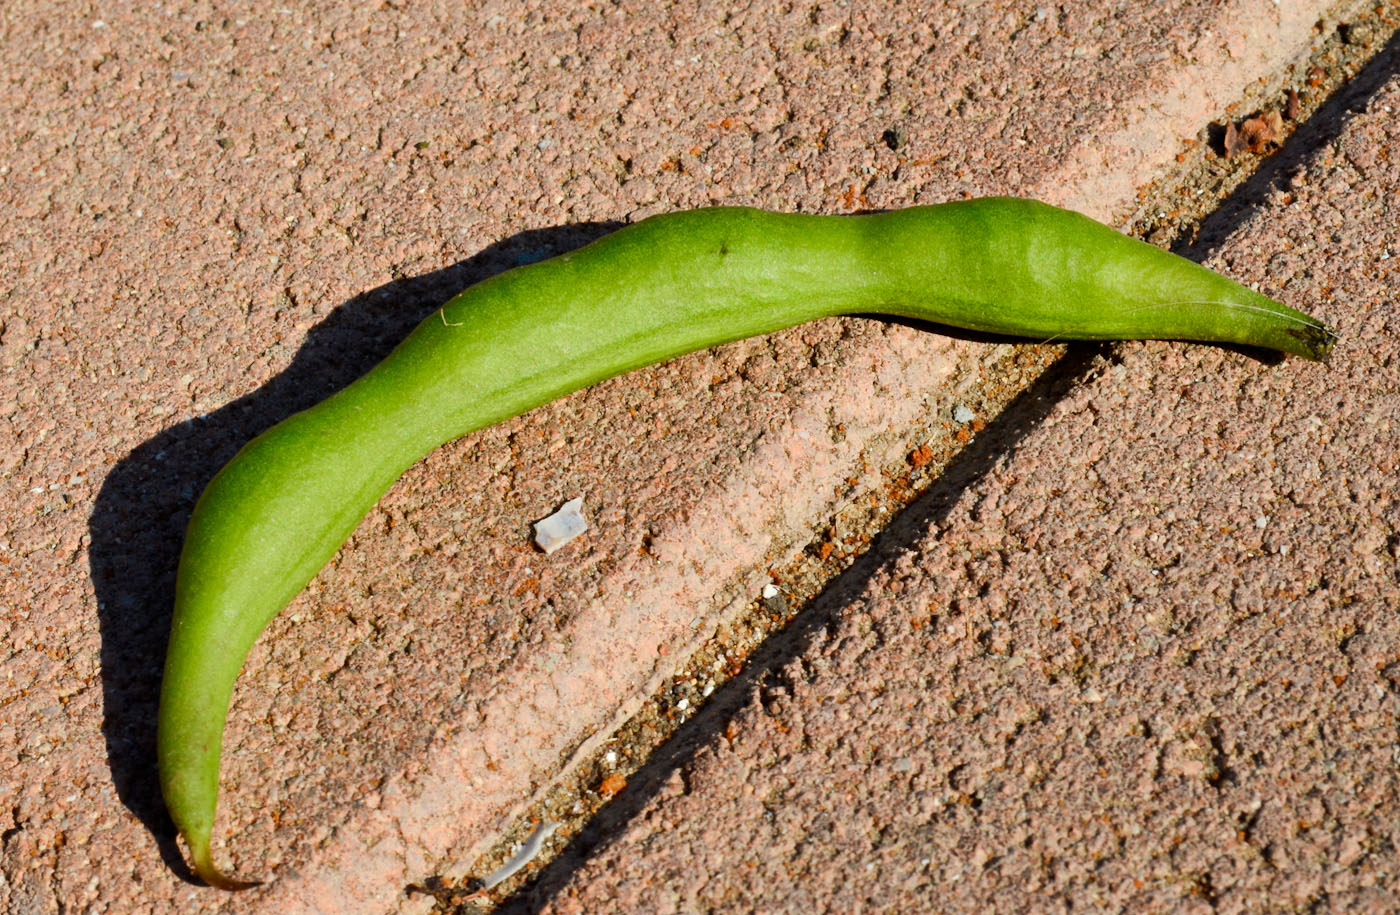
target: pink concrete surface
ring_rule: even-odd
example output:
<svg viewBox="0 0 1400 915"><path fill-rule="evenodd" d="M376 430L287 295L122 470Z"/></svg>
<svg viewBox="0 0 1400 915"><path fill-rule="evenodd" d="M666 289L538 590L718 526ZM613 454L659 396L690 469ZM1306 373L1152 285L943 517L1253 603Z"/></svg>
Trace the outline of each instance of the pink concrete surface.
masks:
<svg viewBox="0 0 1400 915"><path fill-rule="evenodd" d="M847 574L792 638L778 639L757 669L705 714L578 841L510 912L1158 912L1393 912L1400 906L1400 259L1400 40L1365 75L1384 80L1327 106L1242 197L1248 215L1208 261L1328 320L1342 335L1330 365L1264 365L1236 352L1162 344L1125 344L1090 360L992 423L939 485L888 531L875 559ZM1023 435L1014 420L1044 415Z"/></svg>
<svg viewBox="0 0 1400 915"><path fill-rule="evenodd" d="M620 220L718 202L830 213L1001 192L1037 196L1107 217L1243 88L1304 48L1325 3L1191 0L1131 4L937 3L576 6L537 3L294 5L180 3L96 6L15 0L0 15L0 106L11 129L0 133L0 405L5 526L0 532L0 604L6 657L0 721L0 896L7 911L378 911L422 906L402 895L404 883L469 862L539 787L622 717L844 497L853 467L894 455L909 424L975 374L986 348L863 321L834 321L724 348L614 381L443 449L411 471L255 649L239 685L226 742L219 854L243 874L274 878L267 888L232 898L185 883L152 772L154 714L176 557L188 512L205 481L250 435L351 380L457 288L492 272L581 244ZM547 559L528 546L529 523L580 494L594 528L587 539Z"/></svg>

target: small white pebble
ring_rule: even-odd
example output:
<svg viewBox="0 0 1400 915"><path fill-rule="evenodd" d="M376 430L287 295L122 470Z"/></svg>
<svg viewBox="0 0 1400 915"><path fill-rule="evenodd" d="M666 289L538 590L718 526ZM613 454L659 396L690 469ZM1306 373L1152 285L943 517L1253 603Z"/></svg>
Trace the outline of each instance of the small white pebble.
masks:
<svg viewBox="0 0 1400 915"><path fill-rule="evenodd" d="M715 686L712 682L707 684L702 691L702 697L708 697L715 691Z"/></svg>
<svg viewBox="0 0 1400 915"><path fill-rule="evenodd" d="M1269 522L1269 517L1262 514L1256 518L1255 523L1256 528L1261 529L1261 530L1266 528Z"/></svg>
<svg viewBox="0 0 1400 915"><path fill-rule="evenodd" d="M684 711L684 710L688 709L690 704L688 698L683 697L678 701L676 706L678 710Z"/></svg>
<svg viewBox="0 0 1400 915"><path fill-rule="evenodd" d="M779 594L779 589L774 585L770 583L765 585L762 590L762 597L765 599L771 599L775 597Z"/></svg>
<svg viewBox="0 0 1400 915"><path fill-rule="evenodd" d="M976 417L976 413L965 405L960 404L955 407L953 413L953 417L956 423L964 424L972 422Z"/></svg>
<svg viewBox="0 0 1400 915"><path fill-rule="evenodd" d="M490 890L516 873L537 856L544 843L561 824L547 821L540 823L527 839L518 852L498 870L482 880L482 889Z"/></svg>
<svg viewBox="0 0 1400 915"><path fill-rule="evenodd" d="M617 752L610 750L604 755L605 762L609 765L614 765L617 760Z"/></svg>
<svg viewBox="0 0 1400 915"><path fill-rule="evenodd" d="M587 530L587 523L581 513L582 497L568 500L557 512L533 524L535 543L547 554L552 553L580 535Z"/></svg>

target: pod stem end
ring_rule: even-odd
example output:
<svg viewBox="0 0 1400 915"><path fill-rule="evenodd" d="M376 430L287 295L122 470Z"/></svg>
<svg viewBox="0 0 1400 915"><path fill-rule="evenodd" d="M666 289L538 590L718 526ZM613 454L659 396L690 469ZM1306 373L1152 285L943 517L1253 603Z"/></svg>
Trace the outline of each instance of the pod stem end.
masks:
<svg viewBox="0 0 1400 915"><path fill-rule="evenodd" d="M1301 348L1298 354L1313 361L1325 362L1339 337L1331 328L1319 323L1287 329L1287 333L1299 341Z"/></svg>
<svg viewBox="0 0 1400 915"><path fill-rule="evenodd" d="M214 864L211 851L207 843L190 842L191 854L195 872L200 879L210 886L221 890L232 891L246 890L260 885L260 881L244 881L227 876Z"/></svg>

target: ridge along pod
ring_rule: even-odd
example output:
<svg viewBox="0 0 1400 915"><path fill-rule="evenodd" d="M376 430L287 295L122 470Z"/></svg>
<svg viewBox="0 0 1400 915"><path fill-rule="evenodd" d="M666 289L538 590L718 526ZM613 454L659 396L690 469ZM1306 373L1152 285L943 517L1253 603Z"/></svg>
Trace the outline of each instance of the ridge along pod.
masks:
<svg viewBox="0 0 1400 915"><path fill-rule="evenodd" d="M978 331L1041 339L1170 339L1250 345L1321 361L1336 338L1323 324L1196 264L1069 211L1025 199L987 198L860 216L793 215L729 206L654 216L559 257L510 270L468 288L430 316L373 370L329 398L253 438L211 481L196 504L183 546L158 721L158 768L166 805L190 849L196 873L211 885L232 889L250 885L224 876L213 862L210 844L217 799L222 737L234 683L252 645L269 622L333 556L374 504L405 470L439 445L620 373L700 349L834 315L879 313Z"/></svg>

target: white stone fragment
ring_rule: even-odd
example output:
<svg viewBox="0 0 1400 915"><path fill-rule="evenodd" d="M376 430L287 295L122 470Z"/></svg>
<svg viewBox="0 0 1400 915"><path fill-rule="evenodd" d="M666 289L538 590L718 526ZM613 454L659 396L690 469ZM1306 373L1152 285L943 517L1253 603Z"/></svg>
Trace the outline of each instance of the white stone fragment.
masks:
<svg viewBox="0 0 1400 915"><path fill-rule="evenodd" d="M545 821L540 823L531 834L517 853L498 870L482 880L482 890L489 890L508 879L520 870L538 855L544 843L561 824L554 822Z"/></svg>
<svg viewBox="0 0 1400 915"><path fill-rule="evenodd" d="M955 407L953 413L953 417L956 423L965 424L972 422L976 417L976 413L965 405L960 404Z"/></svg>
<svg viewBox="0 0 1400 915"><path fill-rule="evenodd" d="M762 597L765 599L771 599L775 597L779 594L779 589L774 585L770 583L765 585L762 590Z"/></svg>
<svg viewBox="0 0 1400 915"><path fill-rule="evenodd" d="M581 512L582 496L565 502L558 511L533 525L535 543L547 554L552 553L580 535L587 530L587 523Z"/></svg>

